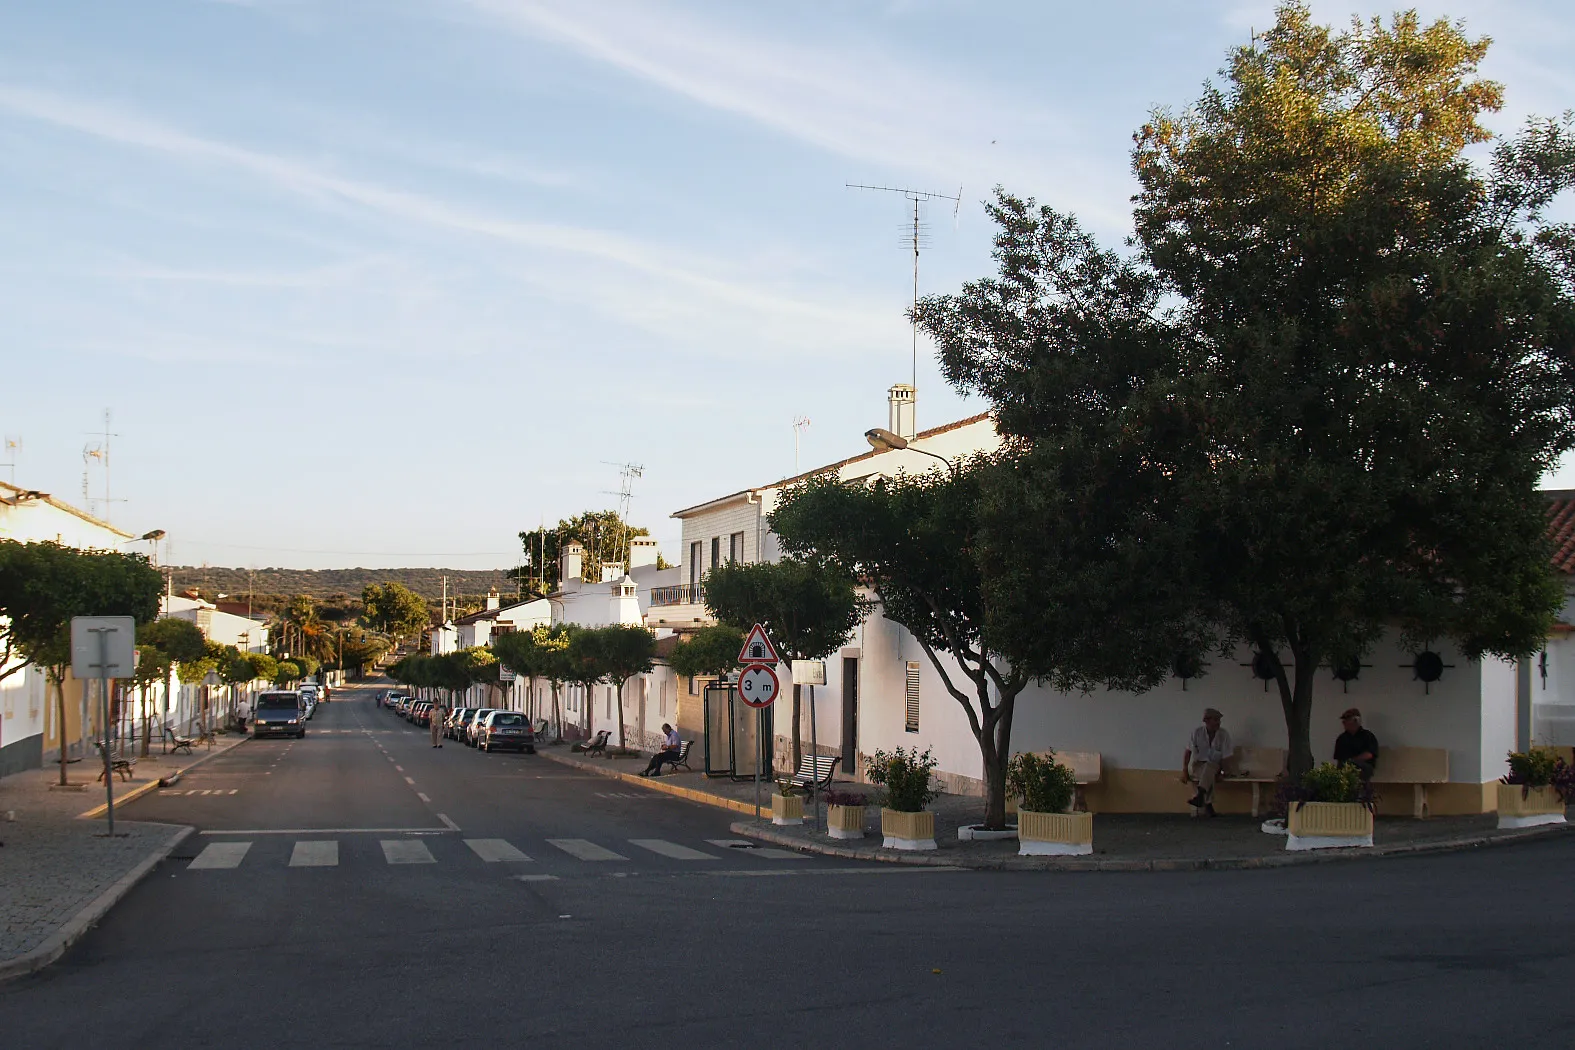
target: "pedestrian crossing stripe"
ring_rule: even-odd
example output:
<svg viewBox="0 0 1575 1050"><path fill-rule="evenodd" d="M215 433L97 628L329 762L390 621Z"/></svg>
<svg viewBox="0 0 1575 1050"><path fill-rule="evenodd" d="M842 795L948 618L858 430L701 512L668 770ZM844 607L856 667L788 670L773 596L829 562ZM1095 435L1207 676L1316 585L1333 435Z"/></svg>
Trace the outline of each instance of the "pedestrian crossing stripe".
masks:
<svg viewBox="0 0 1575 1050"><path fill-rule="evenodd" d="M747 839L709 839L704 841L721 848L715 853L663 839L638 838L625 840L634 848L675 861L712 862L741 854L761 860L803 860L807 855L788 850L759 847ZM192 870L222 870L238 868L249 857L254 841L215 840L208 843L186 866ZM292 868L314 868L339 867L342 859L339 839L304 837L293 842L287 865ZM442 839L412 837L377 840L384 862L389 865L426 865L440 863L428 844ZM461 839L474 857L487 864L534 864L536 859L502 838ZM629 861L630 857L587 839L547 839L548 846L581 862ZM315 833L305 830L302 834L310 837Z"/></svg>

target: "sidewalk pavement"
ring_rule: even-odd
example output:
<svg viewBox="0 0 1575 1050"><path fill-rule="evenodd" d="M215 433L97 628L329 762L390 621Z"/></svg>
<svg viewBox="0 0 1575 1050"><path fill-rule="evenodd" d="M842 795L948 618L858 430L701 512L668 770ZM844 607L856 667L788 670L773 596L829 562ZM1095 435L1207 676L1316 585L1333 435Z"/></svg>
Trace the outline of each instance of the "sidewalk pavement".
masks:
<svg viewBox="0 0 1575 1050"><path fill-rule="evenodd" d="M245 741L246 737L222 736L211 750L199 746L193 755L161 755L157 751L139 762L130 782L115 778L116 817L114 839L106 837L104 784L94 778L103 766L88 759L68 765L68 778L79 790L58 789L58 764L0 778L0 942L0 981L31 972L56 960L194 829L166 824L120 820L118 807Z"/></svg>
<svg viewBox="0 0 1575 1050"><path fill-rule="evenodd" d="M1575 824L1498 831L1496 814L1425 819L1378 817L1372 848L1286 852L1284 837L1262 832L1262 818L1223 816L1210 819L1168 814L1096 814L1094 821L1094 854L1081 857L1019 857L1016 841L958 841L957 827L982 821L983 799L943 794L928 808L935 812L937 851L914 852L885 849L881 844L879 807L866 810L866 839L837 841L815 828L811 801L805 798L806 824L798 826L775 826L771 822L770 799L776 784L768 780L762 782L762 818L735 821L732 833L804 851L867 861L994 870L1083 871L1184 871L1245 869L1460 850L1507 844L1575 831ZM591 759L545 747L541 752L552 760L754 818L753 783L709 778L699 773L678 773L650 779L637 775L647 759ZM837 782L835 790L874 794L871 785Z"/></svg>

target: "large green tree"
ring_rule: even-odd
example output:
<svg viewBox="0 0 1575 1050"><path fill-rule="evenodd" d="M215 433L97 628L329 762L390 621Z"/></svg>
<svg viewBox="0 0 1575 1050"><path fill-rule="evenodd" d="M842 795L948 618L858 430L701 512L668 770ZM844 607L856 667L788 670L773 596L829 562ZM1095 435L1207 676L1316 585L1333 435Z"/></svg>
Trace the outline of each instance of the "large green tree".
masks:
<svg viewBox="0 0 1575 1050"><path fill-rule="evenodd" d="M430 622L430 615L426 601L410 589L394 580L383 584L368 584L362 592L363 619L366 626L398 640L423 631Z"/></svg>
<svg viewBox="0 0 1575 1050"><path fill-rule="evenodd" d="M572 542L579 543L585 550L583 571L587 579L599 580L601 562L621 562L627 567L631 540L650 534L647 528L628 525L614 510L586 512L560 521L555 528L544 527L519 533L524 561L512 575L523 576L525 584L544 588L543 593L552 593L562 582L559 578L560 556L563 547Z"/></svg>
<svg viewBox="0 0 1575 1050"><path fill-rule="evenodd" d="M202 659L206 653L206 640L194 622L176 617L164 617L142 625L139 630L139 642L155 647L162 655L161 663L164 669L164 688L160 721L161 727L167 726L173 699L174 684L180 665ZM151 723L145 719L142 747L144 756L148 753L151 736Z"/></svg>
<svg viewBox="0 0 1575 1050"><path fill-rule="evenodd" d="M67 783L66 711L63 682L71 661L70 622L75 616L130 616L143 623L156 617L163 578L141 555L84 551L50 542L21 544L0 539L0 617L7 621L5 644L28 663L43 669L56 693L60 746L60 784Z"/></svg>
<svg viewBox="0 0 1575 1050"><path fill-rule="evenodd" d="M823 659L843 646L867 610L855 591L853 576L844 568L830 562L788 558L776 563L727 563L716 567L706 577L706 604L713 617L743 632L760 622L785 661ZM791 744L795 769L802 762L801 715L801 686L793 684Z"/></svg>
<svg viewBox="0 0 1575 1050"><path fill-rule="evenodd" d="M689 678L708 676L720 677L739 667L738 656L744 645L745 635L739 628L725 624L715 624L696 631L676 643L666 661L678 676Z"/></svg>
<svg viewBox="0 0 1575 1050"><path fill-rule="evenodd" d="M949 379L992 400L1021 471L1016 490L1042 508L1064 499L1081 472L1074 453L1120 468L1093 523L1118 545L1146 536L1178 557L1153 585L1187 596L1223 650L1246 643L1268 667L1284 708L1293 773L1312 764L1310 715L1318 666L1359 656L1387 633L1417 647L1448 637L1469 657L1525 655L1542 643L1561 596L1547 559L1538 479L1575 440L1571 229L1545 220L1546 208L1575 181L1575 144L1568 119L1535 122L1473 164L1465 150L1490 138L1480 119L1499 106L1500 87L1476 75L1487 45L1446 20L1423 25L1413 12L1333 30L1315 24L1303 4L1284 4L1270 32L1232 53L1222 79L1179 115L1160 110L1136 135L1136 250L1127 261L1094 250L1070 219L1003 195L998 200L1000 278L921 305L920 322L936 336ZM1057 419L1062 410L1087 423L1081 430ZM1039 559L1026 543L1014 557Z"/></svg>
<svg viewBox="0 0 1575 1050"><path fill-rule="evenodd" d="M557 728L558 739L561 743L561 719L560 688L563 682L570 680L567 656L568 631L563 625L551 626L539 625L529 632L515 632L502 635L494 640L492 647L499 660L517 673L526 676L534 694L533 686L537 678L544 678L549 682L552 696L552 722Z"/></svg>

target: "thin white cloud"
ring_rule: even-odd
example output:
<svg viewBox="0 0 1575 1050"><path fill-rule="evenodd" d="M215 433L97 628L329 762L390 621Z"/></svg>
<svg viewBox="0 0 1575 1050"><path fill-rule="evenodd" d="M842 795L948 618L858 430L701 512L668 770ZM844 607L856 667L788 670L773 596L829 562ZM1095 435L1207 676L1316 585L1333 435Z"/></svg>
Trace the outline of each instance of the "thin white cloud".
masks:
<svg viewBox="0 0 1575 1050"><path fill-rule="evenodd" d="M754 326L791 322L794 326L819 325L829 336L848 326L863 331L882 320L880 312L848 305L830 305L715 276L725 269L603 230L501 218L465 209L435 198L338 175L295 160L188 133L140 116L31 87L0 84L0 109L122 146L157 152L191 162L242 171L270 185L324 203L348 204L400 221L451 233L466 234L619 267L661 284L669 295L697 298L719 310L747 315ZM617 310L617 301L603 303L608 310Z"/></svg>

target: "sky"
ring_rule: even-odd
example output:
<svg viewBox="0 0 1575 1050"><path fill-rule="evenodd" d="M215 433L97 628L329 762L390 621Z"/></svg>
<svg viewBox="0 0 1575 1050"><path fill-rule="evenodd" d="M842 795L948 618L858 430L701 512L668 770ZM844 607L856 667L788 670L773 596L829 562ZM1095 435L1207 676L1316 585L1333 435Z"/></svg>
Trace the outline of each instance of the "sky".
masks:
<svg viewBox="0 0 1575 1050"><path fill-rule="evenodd" d="M678 558L678 509L863 451L862 431L886 423L886 388L911 378L909 204L900 194L846 188L855 182L960 196L926 205L920 294L948 292L993 270L983 201L997 185L1073 213L1109 247L1119 248L1130 227L1130 135L1154 106L1184 107L1253 29L1272 25L1272 0L1070 3L1059 0L798 0L792 3L544 0L15 0L0 6L0 424L0 476L81 504L85 470L93 511L129 531L166 530L164 561L232 566L492 568L516 563L519 530L618 502L622 465L633 464L631 516ZM1419 3L1496 40L1482 71L1507 85L1498 131L1575 106L1575 13L1565 0ZM919 427L937 426L988 407L947 388L922 340L917 373ZM1391 10L1315 2L1325 22ZM100 456L109 411L109 500ZM1575 462L1547 482L1575 488Z"/></svg>

